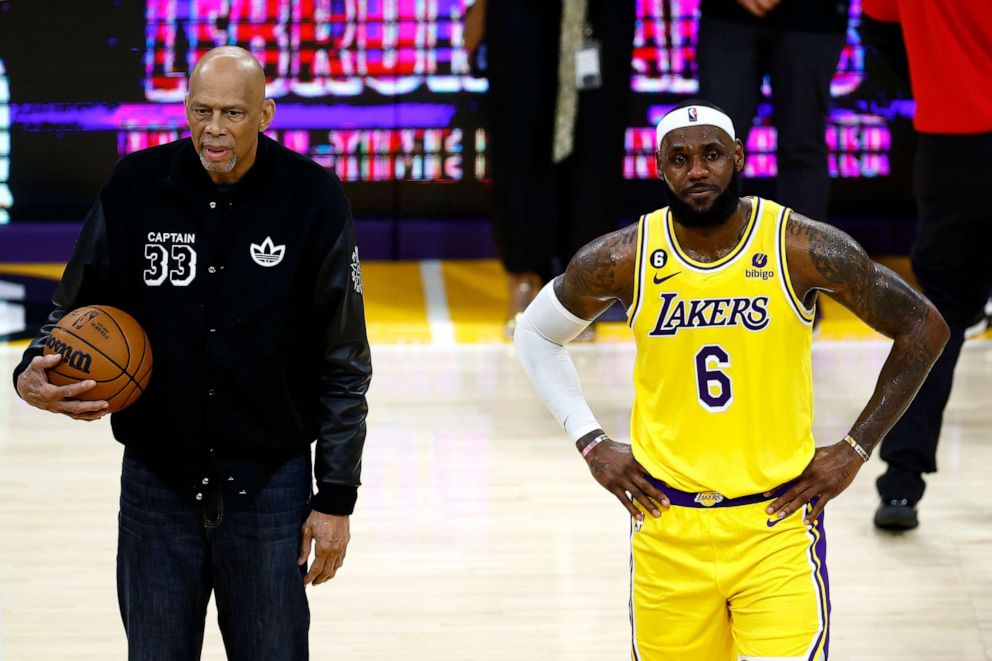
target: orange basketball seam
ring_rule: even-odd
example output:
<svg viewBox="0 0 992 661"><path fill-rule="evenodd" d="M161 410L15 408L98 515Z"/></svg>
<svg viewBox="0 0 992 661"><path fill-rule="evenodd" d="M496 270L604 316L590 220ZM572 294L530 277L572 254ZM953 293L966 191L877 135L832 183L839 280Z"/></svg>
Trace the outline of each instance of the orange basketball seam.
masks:
<svg viewBox="0 0 992 661"><path fill-rule="evenodd" d="M141 379L138 373L142 367L146 353L146 348L150 343L148 340L147 336L142 327L142 349L141 356L134 372L134 381L136 386L140 389L143 394L144 388L141 383ZM150 366L147 373L151 371L152 367Z"/></svg>
<svg viewBox="0 0 992 661"><path fill-rule="evenodd" d="M120 389L104 399L106 401L109 403L116 397L122 393L130 384L134 382L133 378L126 372L122 372L123 375L128 377L128 379Z"/></svg>
<svg viewBox="0 0 992 661"><path fill-rule="evenodd" d="M126 340L127 336L120 324L117 321L104 307L97 305L92 305L91 307L99 310L113 322L122 336ZM131 352L129 343L125 340L124 345L127 351L127 357L126 364L130 365ZM126 372L126 368L122 370ZM143 328L142 331L144 333Z"/></svg>
<svg viewBox="0 0 992 661"><path fill-rule="evenodd" d="M117 375L112 378L104 379L97 379L87 376L84 380L91 380L97 383L108 383L120 378L121 375L125 375L129 376L126 371L122 371ZM78 379L78 374L70 374L54 369L50 369L49 371L59 376L71 379Z"/></svg>
<svg viewBox="0 0 992 661"><path fill-rule="evenodd" d="M136 391L140 390L140 386L135 382L134 384L137 388L132 388L126 399L125 399L121 409L126 408L131 404L129 404Z"/></svg>
<svg viewBox="0 0 992 661"><path fill-rule="evenodd" d="M144 387L141 382L152 372L152 366L149 367L146 372L142 375L135 375L135 383L140 390L144 391Z"/></svg>

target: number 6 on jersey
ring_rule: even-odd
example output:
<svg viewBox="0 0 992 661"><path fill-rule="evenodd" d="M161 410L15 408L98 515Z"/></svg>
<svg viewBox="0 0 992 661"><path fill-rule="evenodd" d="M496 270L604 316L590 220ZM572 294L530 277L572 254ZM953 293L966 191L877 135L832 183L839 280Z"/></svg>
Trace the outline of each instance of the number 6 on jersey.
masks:
<svg viewBox="0 0 992 661"><path fill-rule="evenodd" d="M728 375L719 368L730 368L730 356L720 345L705 345L695 354L695 365L698 400L701 406L711 412L721 412L726 410L733 401L732 384Z"/></svg>

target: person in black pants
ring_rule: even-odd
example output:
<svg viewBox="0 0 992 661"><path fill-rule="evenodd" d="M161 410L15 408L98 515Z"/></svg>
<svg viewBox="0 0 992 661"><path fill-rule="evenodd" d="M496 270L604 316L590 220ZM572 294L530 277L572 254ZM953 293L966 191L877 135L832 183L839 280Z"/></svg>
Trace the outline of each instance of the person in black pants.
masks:
<svg viewBox="0 0 992 661"><path fill-rule="evenodd" d="M965 191L963 182L983 182L992 179L992 98L987 94L992 82L992 53L982 45L987 42L987 27L992 19L992 7L986 3L921 4L902 0L865 0L864 40L902 77L908 77L917 106L913 124L919 135L912 179L920 222L911 255L911 265L921 288L943 316L952 332L943 352L901 420L891 429L880 449L888 468L876 483L881 502L874 516L875 527L896 531L918 527L917 505L926 490L923 474L937 471L936 455L944 410L951 392L954 370L962 350L966 329L981 313L992 291L992 208L983 194ZM936 61L932 54L939 51L942 57Z"/></svg>
<svg viewBox="0 0 992 661"><path fill-rule="evenodd" d="M942 314L951 331L949 340L914 401L889 433L881 447L881 456L888 464L887 470L876 482L882 503L873 521L878 528L897 530L915 528L918 524L916 505L922 498L926 486L922 474L937 471L936 452L945 408L951 392L954 372L965 338L965 330L983 308L992 290L992 207L982 196L962 195L960 170L948 164L968 163L968 179L972 181L992 181L992 132L981 135L943 135L921 134L918 141L913 178L919 214L921 221L911 257L912 267L924 293Z"/></svg>
<svg viewBox="0 0 992 661"><path fill-rule="evenodd" d="M466 20L466 45L471 51L481 35L478 12L484 12L489 84L488 117L495 208L493 230L504 266L509 275L510 302L506 332L511 337L516 318L546 282L563 269L571 256L591 239L616 229L618 221L617 198L623 175L624 136L630 117L630 85L635 13L633 1L588 0L587 36L601 45L601 87L580 91L572 154L556 165L552 159L558 77L562 1L500 0L487 3L477 0Z"/></svg>
<svg viewBox="0 0 992 661"><path fill-rule="evenodd" d="M771 78L773 119L777 132L777 201L807 216L827 220L830 186L825 139L825 121L830 99L830 82L844 44L848 18L849 0L702 0L697 56L701 96L724 108L737 126L745 143L759 104L762 78L767 73Z"/></svg>

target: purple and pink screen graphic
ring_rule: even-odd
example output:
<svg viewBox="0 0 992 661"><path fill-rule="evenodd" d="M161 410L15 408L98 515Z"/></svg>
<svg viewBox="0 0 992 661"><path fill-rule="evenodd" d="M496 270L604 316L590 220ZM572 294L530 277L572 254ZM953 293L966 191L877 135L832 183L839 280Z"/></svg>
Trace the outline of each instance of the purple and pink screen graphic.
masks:
<svg viewBox="0 0 992 661"><path fill-rule="evenodd" d="M463 43L464 0L145 0L144 104L11 104L11 121L26 130L95 131L115 132L120 155L175 139L184 134L185 124L181 102L186 93L186 72L207 49L231 43L250 49L262 63L267 77L267 93L280 102L271 136L337 172L344 181L379 182L401 180L435 182L486 181L486 135L475 112L464 109L488 89L486 79L472 77ZM637 104L648 108L627 132L624 174L629 180L655 177L653 126L667 107L659 102L697 93L696 52L699 0L637 0L632 86ZM864 79L863 51L859 39L860 0L852 1L847 42L832 83L835 107L829 118L826 136L831 174L836 177L880 177L890 173L891 120L911 113L911 105L876 107L847 101ZM775 131L767 98L748 137L747 176L766 177L776 175Z"/></svg>
<svg viewBox="0 0 992 661"><path fill-rule="evenodd" d="M469 61L463 45L464 0L147 0L146 20L145 95L151 101L181 101L186 93L185 74L208 49L232 43L252 51L267 72L267 94L276 98L291 94L306 98L352 97L371 92L387 96L405 95L422 89L437 93L486 91L486 80L469 77Z"/></svg>
<svg viewBox="0 0 992 661"><path fill-rule="evenodd" d="M893 107L856 109L843 108L844 98L855 93L864 81L864 52L858 31L862 0L852 0L849 12L847 39L831 83L831 95L837 101L828 118L825 140L828 147L828 168L831 176L844 178L884 176L890 173L889 153L891 144L890 120L902 116L911 117L912 104L897 104ZM634 41L632 90L642 94L672 94L691 96L699 92L696 58L700 0L637 0L637 21ZM771 122L770 83L766 77L762 86L764 101L759 108L758 120L745 136L747 159L745 173L748 177L771 177L777 175L776 145L777 133ZM653 127L674 104L648 107L646 126L629 128L627 132L624 174L627 179L653 179L657 175Z"/></svg>

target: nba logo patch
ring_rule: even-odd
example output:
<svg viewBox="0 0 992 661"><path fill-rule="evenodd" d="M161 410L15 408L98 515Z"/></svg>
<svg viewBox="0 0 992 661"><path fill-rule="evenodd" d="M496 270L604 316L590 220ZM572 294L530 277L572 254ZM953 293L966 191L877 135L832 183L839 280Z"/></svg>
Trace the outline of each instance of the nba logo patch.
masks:
<svg viewBox="0 0 992 661"><path fill-rule="evenodd" d="M768 259L766 254L762 253L758 253L753 256L752 261L752 265L757 268L762 268L766 266Z"/></svg>
<svg viewBox="0 0 992 661"><path fill-rule="evenodd" d="M704 507L711 507L723 501L725 497L716 492L701 492L696 494L694 501Z"/></svg>
<svg viewBox="0 0 992 661"><path fill-rule="evenodd" d="M696 107L688 107L688 118L690 122L694 122L698 121L698 115Z"/></svg>

